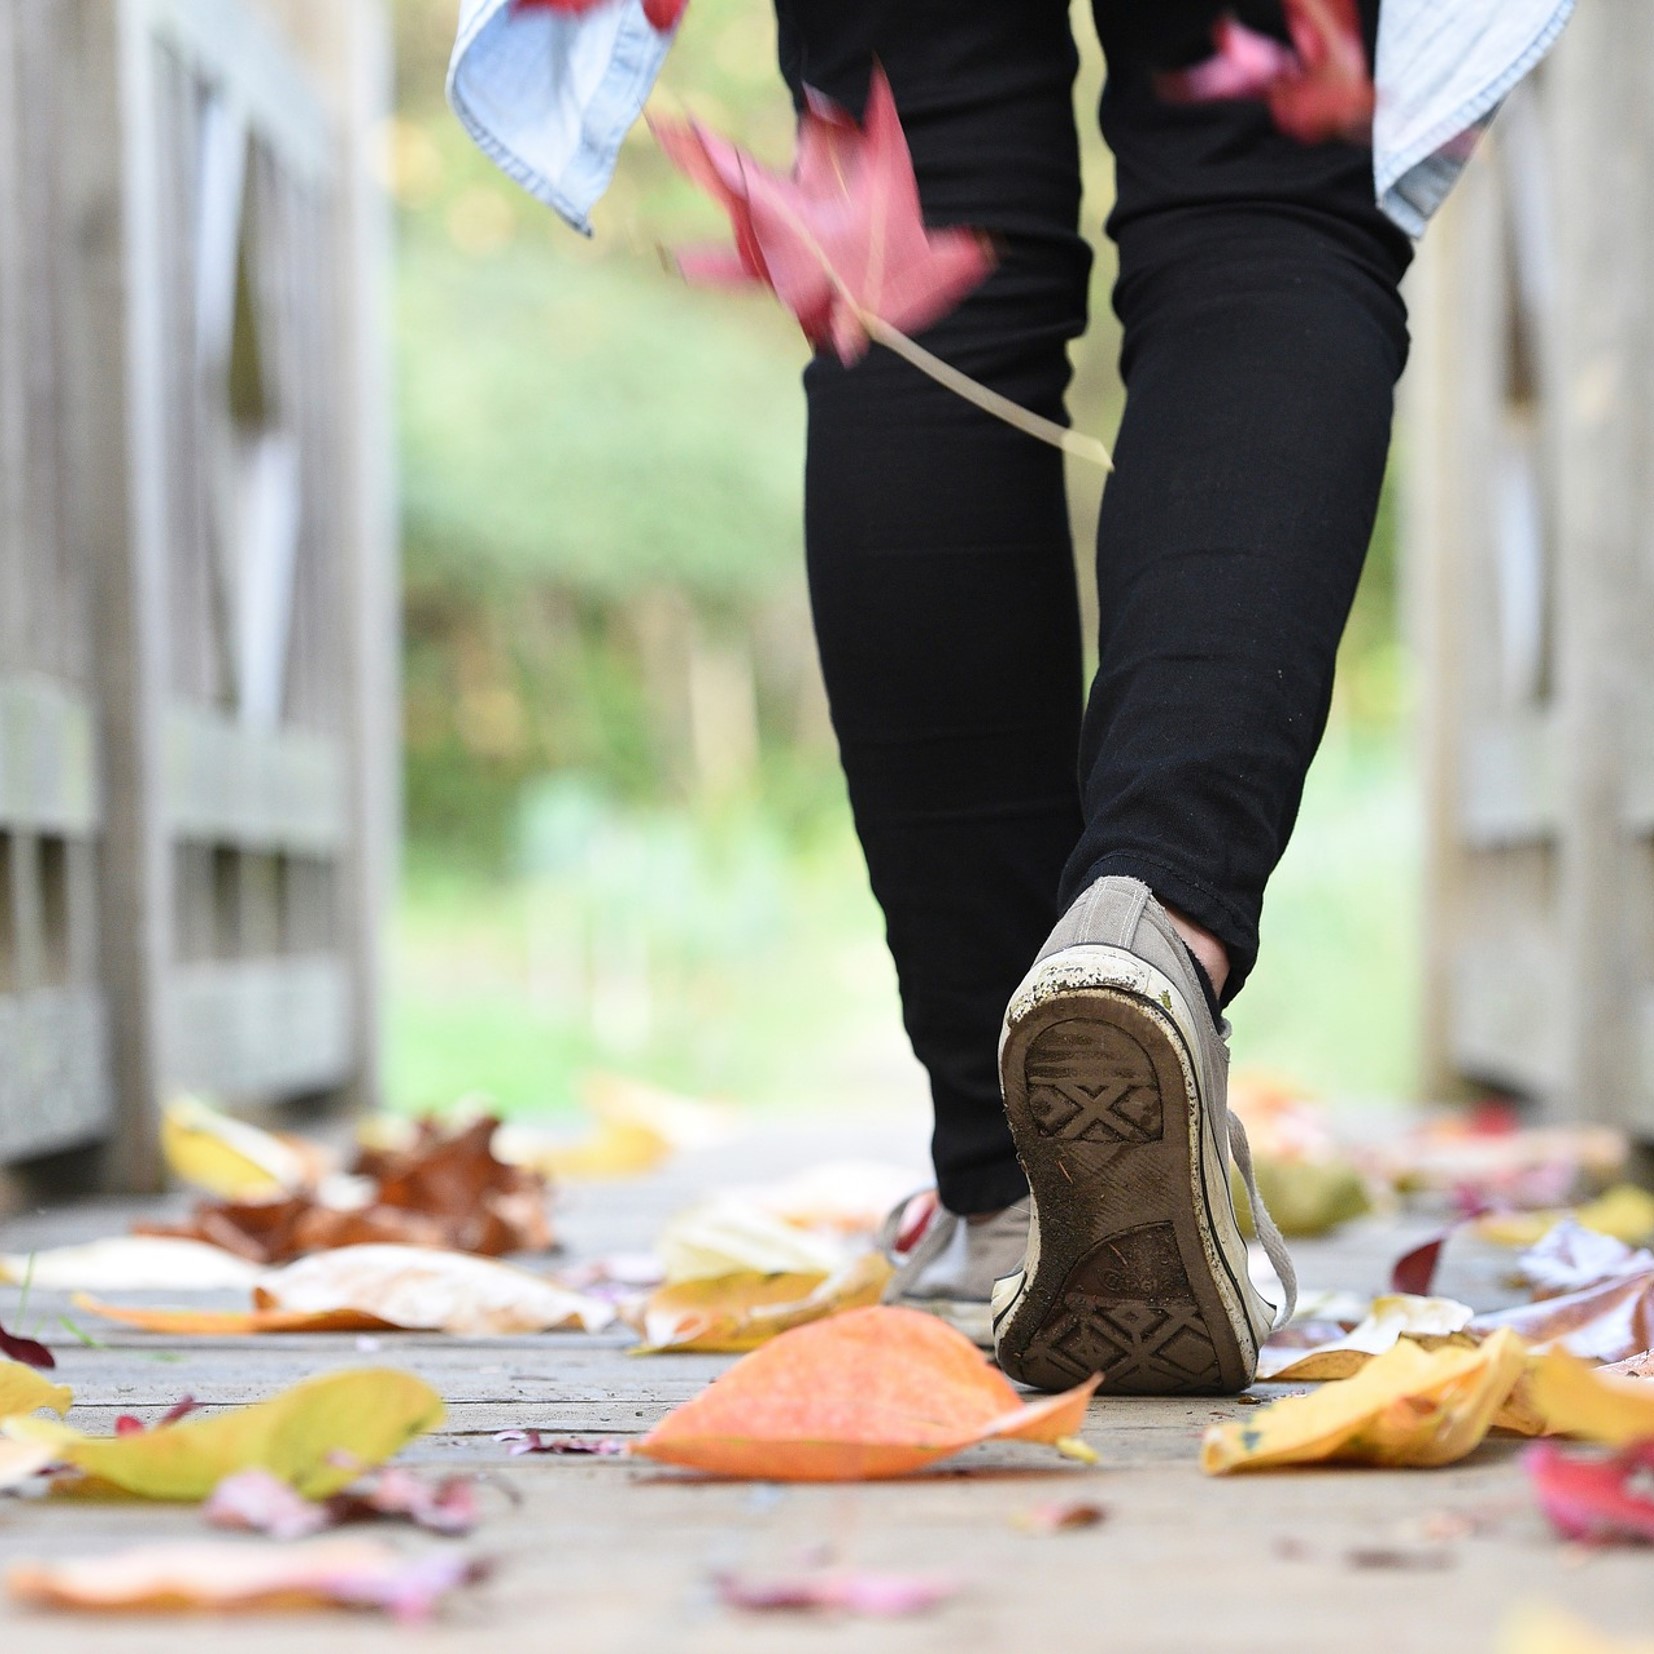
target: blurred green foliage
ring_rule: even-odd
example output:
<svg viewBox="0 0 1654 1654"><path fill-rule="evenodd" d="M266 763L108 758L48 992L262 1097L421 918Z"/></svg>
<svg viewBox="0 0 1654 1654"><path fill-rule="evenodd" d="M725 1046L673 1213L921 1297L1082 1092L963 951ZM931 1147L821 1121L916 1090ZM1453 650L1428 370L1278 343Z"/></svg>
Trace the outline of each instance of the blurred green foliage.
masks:
<svg viewBox="0 0 1654 1654"><path fill-rule="evenodd" d="M670 1084L756 1096L817 1094L843 1083L864 1051L881 1074L900 1070L891 973L852 838L812 653L802 579L803 340L771 300L692 292L663 266L659 246L722 235L722 217L672 173L639 127L586 241L515 187L478 153L442 103L455 0L395 0L399 102L386 149L398 217L396 312L405 557L405 708L409 870L392 1019L392 1093L409 1106L485 1089L516 1110L560 1105L582 1066L619 1063ZM1342 1090L1405 1089L1410 1071L1410 910L1395 889L1411 877L1407 774L1396 738L1405 682L1395 638L1393 534L1388 501L1346 646L1331 754L1312 783L1302 834L1271 897L1269 959L1244 1001L1240 1053ZM705 117L780 166L791 151L792 108L774 66L774 21L766 0L693 0L656 102ZM1074 422L1107 438L1119 414L1110 258L1100 244L1090 333L1076 351ZM1090 44L1075 95L1085 144L1087 226L1096 233L1109 204L1112 173L1092 116L1103 68ZM547 798L587 798L578 854L545 860ZM1073 478L1077 545L1091 538L1098 480L1080 469ZM634 887L675 892L639 930ZM1330 1004L1331 957L1349 969L1351 990ZM629 935L630 961L595 957L612 934Z"/></svg>

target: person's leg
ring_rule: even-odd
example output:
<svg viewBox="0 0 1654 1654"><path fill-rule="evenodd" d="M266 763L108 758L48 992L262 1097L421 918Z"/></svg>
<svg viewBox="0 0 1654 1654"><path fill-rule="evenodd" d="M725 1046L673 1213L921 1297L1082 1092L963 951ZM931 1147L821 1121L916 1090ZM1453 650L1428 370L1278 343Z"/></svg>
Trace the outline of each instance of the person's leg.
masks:
<svg viewBox="0 0 1654 1654"><path fill-rule="evenodd" d="M1172 108L1156 98L1149 76L1190 43L1153 30L1135 0L1097 0L1097 19L1110 69L1101 118L1117 164L1117 203L1109 224L1121 257L1115 304L1124 326L1125 411L1099 525L1100 667L1086 711L1081 760L1086 830L1064 876L1065 901L1105 874L1130 874L1219 942L1229 964L1225 1000L1237 992L1256 959L1264 886L1285 847L1329 707L1335 655L1372 531L1389 442L1393 387L1406 357L1406 317L1397 289L1411 246L1375 207L1370 152L1340 143L1306 147L1274 131L1264 109L1244 103ZM1371 43L1377 0L1362 0Z"/></svg>
<svg viewBox="0 0 1654 1654"><path fill-rule="evenodd" d="M960 1214L986 1213L1018 1200L1026 1189L1001 1110L995 1050L1004 1004L1056 917L1059 876L1081 828L1074 767L1082 694L1078 615L1060 455L975 409L878 348L852 370L818 357L805 372L809 409L806 527L809 579L822 662L855 818L899 974L905 1025L932 1082L936 1119L934 1154L943 1204ZM859 112L875 56L888 74L910 143L928 221L982 228L997 239L1000 264L985 286L924 337L927 347L976 378L1048 417L1061 419L1069 340L1083 328L1090 251L1078 234L1079 168L1070 94L1076 59L1063 0L780 0L782 62L796 94L806 84Z"/></svg>

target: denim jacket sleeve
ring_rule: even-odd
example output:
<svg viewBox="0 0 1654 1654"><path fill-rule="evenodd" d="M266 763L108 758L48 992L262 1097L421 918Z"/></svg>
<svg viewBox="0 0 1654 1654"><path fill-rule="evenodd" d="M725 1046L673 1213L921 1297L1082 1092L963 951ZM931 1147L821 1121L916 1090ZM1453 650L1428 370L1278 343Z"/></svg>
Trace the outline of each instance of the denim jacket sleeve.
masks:
<svg viewBox="0 0 1654 1654"><path fill-rule="evenodd" d="M590 233L589 213L611 179L622 142L645 105L672 39L657 32L643 15L642 0L613 0L574 15L539 9L512 13L509 0L464 0L448 84L451 106L476 142L508 175L584 233ZM1377 200L1397 225L1417 236L1444 199L1504 96L1539 62L1560 34L1575 0L1382 0L1375 76L1378 96L1374 135L1374 181Z"/></svg>

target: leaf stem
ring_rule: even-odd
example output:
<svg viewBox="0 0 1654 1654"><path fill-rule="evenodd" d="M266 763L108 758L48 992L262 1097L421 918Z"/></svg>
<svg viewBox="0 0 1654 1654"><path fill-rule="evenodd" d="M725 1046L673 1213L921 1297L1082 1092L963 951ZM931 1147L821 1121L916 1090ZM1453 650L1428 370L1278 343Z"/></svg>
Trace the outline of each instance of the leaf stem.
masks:
<svg viewBox="0 0 1654 1654"><path fill-rule="evenodd" d="M964 374L873 313L857 307L859 318L870 337L972 404L1029 435L1057 447L1068 454L1112 472L1113 462L1106 446L1097 439L1044 418Z"/></svg>

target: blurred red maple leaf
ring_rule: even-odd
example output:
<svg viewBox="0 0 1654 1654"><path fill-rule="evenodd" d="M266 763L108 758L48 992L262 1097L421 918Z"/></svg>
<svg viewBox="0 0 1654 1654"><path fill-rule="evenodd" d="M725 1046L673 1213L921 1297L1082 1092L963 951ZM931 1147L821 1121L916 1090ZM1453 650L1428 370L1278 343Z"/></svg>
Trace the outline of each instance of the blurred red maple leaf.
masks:
<svg viewBox="0 0 1654 1654"><path fill-rule="evenodd" d="M614 4L617 0L512 0L512 11L542 10L576 15L597 9L604 5ZM675 29L685 10L689 0L643 0L643 10L647 19L656 30L665 33Z"/></svg>
<svg viewBox="0 0 1654 1654"><path fill-rule="evenodd" d="M872 337L919 331L945 314L988 275L994 261L983 237L965 229L926 230L911 158L886 75L874 67L864 122L859 128L844 111L813 92L800 122L797 157L790 176L771 172L734 144L696 123L651 122L665 154L683 173L725 207L735 233L735 248L688 251L677 256L680 270L691 283L717 286L766 285L795 314L812 344L832 347L847 366L864 354Z"/></svg>
<svg viewBox="0 0 1654 1654"><path fill-rule="evenodd" d="M1157 91L1170 102L1184 103L1243 98L1265 100L1277 127L1304 144L1336 139L1369 143L1376 98L1355 0L1284 0L1283 8L1292 42L1290 46L1250 29L1231 16L1222 17L1214 27L1214 55L1193 67L1156 77Z"/></svg>

